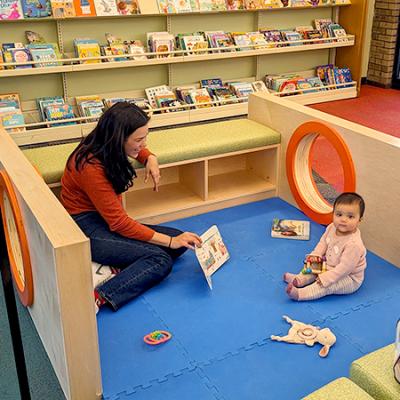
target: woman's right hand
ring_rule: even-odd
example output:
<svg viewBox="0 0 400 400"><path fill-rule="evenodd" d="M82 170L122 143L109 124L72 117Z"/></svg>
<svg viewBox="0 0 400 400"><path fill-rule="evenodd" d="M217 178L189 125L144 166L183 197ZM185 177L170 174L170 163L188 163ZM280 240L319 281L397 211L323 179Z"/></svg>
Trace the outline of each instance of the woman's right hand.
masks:
<svg viewBox="0 0 400 400"><path fill-rule="evenodd" d="M175 249L181 248L182 247L186 247L192 249L193 251L195 247L201 247L202 241L200 237L196 234L191 232L185 232L177 236L173 237L172 238L170 248Z"/></svg>

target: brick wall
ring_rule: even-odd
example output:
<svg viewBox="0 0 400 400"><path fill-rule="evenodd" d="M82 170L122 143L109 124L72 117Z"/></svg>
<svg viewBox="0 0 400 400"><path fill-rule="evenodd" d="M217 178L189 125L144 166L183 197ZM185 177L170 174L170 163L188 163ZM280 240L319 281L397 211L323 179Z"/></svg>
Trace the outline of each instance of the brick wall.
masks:
<svg viewBox="0 0 400 400"><path fill-rule="evenodd" d="M367 80L380 86L391 87L398 31L399 27L400 5L400 0L376 0L373 20L371 44L367 76Z"/></svg>

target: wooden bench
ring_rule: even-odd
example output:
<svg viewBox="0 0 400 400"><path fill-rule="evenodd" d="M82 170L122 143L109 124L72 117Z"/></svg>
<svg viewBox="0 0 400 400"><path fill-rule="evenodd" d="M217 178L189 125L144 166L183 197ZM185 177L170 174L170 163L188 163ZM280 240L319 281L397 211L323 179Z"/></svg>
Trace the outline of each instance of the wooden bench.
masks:
<svg viewBox="0 0 400 400"><path fill-rule="evenodd" d="M225 207L275 196L277 191L280 139L280 134L271 128L247 119L238 119L207 124L153 131L148 136L148 148L158 156L162 177L160 190L157 194L152 191L152 182L144 184L143 179L143 166L132 160L138 176L133 187L124 196L125 205L129 214L142 221L156 223ZM47 184L56 192L68 157L77 145L77 143L64 144L32 148L23 150L26 157L39 170Z"/></svg>

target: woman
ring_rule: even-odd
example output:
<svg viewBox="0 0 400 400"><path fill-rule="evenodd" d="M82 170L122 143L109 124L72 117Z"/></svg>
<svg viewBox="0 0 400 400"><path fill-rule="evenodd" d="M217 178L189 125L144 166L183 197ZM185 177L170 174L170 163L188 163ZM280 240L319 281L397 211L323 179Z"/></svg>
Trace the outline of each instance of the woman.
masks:
<svg viewBox="0 0 400 400"><path fill-rule="evenodd" d="M95 303L98 308L107 302L115 310L125 303L139 295L165 278L171 270L173 261L188 248L201 245L201 240L197 234L166 227L143 225L128 216L122 205L121 194L132 186L136 173L127 156L134 158L144 165L146 170L145 181L151 176L154 184L154 190L158 191L160 176L157 158L146 147L149 117L139 108L125 101L114 105L101 116L96 127L79 145L69 157L62 179L61 200L65 208L90 240L92 257L93 261L121 269L120 273L95 289Z"/></svg>

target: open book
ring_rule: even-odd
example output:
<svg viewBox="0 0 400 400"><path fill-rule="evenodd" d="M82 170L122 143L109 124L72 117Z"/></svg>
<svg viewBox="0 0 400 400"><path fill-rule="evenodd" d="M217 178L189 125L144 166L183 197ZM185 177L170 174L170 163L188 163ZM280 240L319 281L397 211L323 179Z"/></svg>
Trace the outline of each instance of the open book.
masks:
<svg viewBox="0 0 400 400"><path fill-rule="evenodd" d="M202 243L201 247L195 249L195 252L210 289L212 289L211 275L223 265L230 257L219 231L216 225L212 225L206 232L201 235Z"/></svg>

